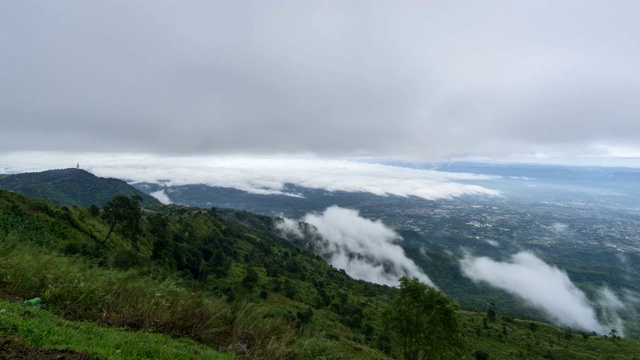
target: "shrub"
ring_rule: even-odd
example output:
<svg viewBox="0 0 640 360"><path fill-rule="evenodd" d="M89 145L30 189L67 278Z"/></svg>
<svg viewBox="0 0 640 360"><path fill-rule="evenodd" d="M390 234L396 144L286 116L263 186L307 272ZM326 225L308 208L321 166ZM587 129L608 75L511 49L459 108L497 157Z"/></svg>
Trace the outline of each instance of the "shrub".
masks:
<svg viewBox="0 0 640 360"><path fill-rule="evenodd" d="M142 265L144 260L136 251L128 249L129 250L121 250L116 252L113 258L113 262L112 263L114 267L126 270L135 267Z"/></svg>
<svg viewBox="0 0 640 360"><path fill-rule="evenodd" d="M82 246L80 242L71 240L65 243L62 248L62 252L65 254L70 255L74 255L80 253L82 249Z"/></svg>

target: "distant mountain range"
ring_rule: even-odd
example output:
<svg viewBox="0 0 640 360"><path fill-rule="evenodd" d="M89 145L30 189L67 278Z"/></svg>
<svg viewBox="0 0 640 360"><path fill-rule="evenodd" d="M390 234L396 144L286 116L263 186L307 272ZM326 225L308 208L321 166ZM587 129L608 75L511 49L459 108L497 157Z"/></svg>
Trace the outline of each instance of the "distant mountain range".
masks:
<svg viewBox="0 0 640 360"><path fill-rule="evenodd" d="M0 189L11 190L29 196L45 199L57 204L72 205L84 207L88 207L93 204L101 207L105 204L114 196L119 194L128 196L139 195L143 198L143 205L161 204L157 199L138 190L119 179L98 177L82 169L71 168L67 169L51 170L39 172L5 175L0 175Z"/></svg>

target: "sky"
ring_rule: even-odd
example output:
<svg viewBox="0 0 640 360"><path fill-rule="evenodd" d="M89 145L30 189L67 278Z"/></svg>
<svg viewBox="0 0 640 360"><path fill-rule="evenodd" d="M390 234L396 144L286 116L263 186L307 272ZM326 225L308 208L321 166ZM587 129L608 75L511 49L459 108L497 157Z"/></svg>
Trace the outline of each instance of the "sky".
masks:
<svg viewBox="0 0 640 360"><path fill-rule="evenodd" d="M61 153L150 154L159 156L300 155L335 159L365 157L434 161L469 158L502 161L585 163L627 160L640 165L640 106L640 47L636 35L640 33L640 1L380 1L36 1L8 1L0 2L0 155L27 152Z"/></svg>

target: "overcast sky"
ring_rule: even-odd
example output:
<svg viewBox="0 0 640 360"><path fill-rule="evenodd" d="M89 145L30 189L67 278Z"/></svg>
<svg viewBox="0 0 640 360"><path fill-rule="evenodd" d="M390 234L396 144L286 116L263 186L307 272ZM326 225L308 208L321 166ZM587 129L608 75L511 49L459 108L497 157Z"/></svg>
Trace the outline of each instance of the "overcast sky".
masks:
<svg viewBox="0 0 640 360"><path fill-rule="evenodd" d="M258 1L42 1L0 1L0 154L18 151L122 152L181 156L216 154L313 154L325 157L376 157L436 160L465 157L503 159L522 159L626 157L640 159L640 2L636 1Z"/></svg>

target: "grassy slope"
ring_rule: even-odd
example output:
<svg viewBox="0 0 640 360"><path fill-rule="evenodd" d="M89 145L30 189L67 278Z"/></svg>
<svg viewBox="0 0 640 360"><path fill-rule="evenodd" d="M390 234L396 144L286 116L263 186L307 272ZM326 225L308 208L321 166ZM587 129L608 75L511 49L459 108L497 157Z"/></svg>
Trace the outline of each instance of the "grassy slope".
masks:
<svg viewBox="0 0 640 360"><path fill-rule="evenodd" d="M493 321L488 322L486 329L483 323L484 314L471 312L461 312L461 318L469 348L475 350L480 350L489 354L491 359L579 359L583 360L618 359L640 359L640 342L634 340L596 336L585 336L552 326L548 324L538 322L507 318L499 316Z"/></svg>
<svg viewBox="0 0 640 360"><path fill-rule="evenodd" d="M105 328L89 322L72 322L63 319L49 311L24 307L14 302L0 299L0 313L1 325L0 332L4 336L19 338L30 344L38 347L54 349L69 349L107 359L133 359L148 358L172 360L177 359L230 359L235 357L232 353L219 353L204 345L188 338L173 338L167 335L144 332L129 331L122 328Z"/></svg>
<svg viewBox="0 0 640 360"><path fill-rule="evenodd" d="M219 215L215 221L206 213L178 208L168 208L175 218L169 227L178 234L191 234L176 244L176 251L185 247L187 255L196 248L188 243L208 233L228 232L232 235L218 239L234 254L231 269L222 277L210 276L197 282L186 269L178 274L165 268L164 262L157 263L149 261L151 242L145 235L133 243L115 234L107 243L108 251L96 258L82 253L91 251L107 232L107 226L101 219L91 216L86 209L52 205L44 201L5 191L0 194L0 234L2 245L0 260L0 278L9 294L23 298L40 296L52 306L53 311L71 319L99 320L106 313L105 323L178 335L186 335L217 348L240 343L249 344L252 354L270 357L286 357L295 354L323 354L335 358L343 355L349 358L382 358L382 354L363 345L351 330L340 323L341 318L329 310L315 309L312 323L300 324L297 314L310 308L309 302L317 301L314 287L299 277L313 272L323 276L328 272L333 278L327 288L376 289L370 284L352 280L314 256L306 254L282 239L275 243L244 232L245 225L236 220L225 218L233 214ZM292 289L290 296L271 290L275 278L266 276L265 265L273 269L284 251L292 264L297 264L295 279L284 272L278 274L280 287ZM259 275L256 284L248 288L242 281L249 267L256 269ZM134 253L137 267L119 263L118 255ZM262 299L259 294L264 288L269 290L267 299ZM227 302L224 297L231 292L236 301ZM353 299L353 295L340 291L346 298ZM257 220L244 218L246 214L239 214L243 220ZM65 257L65 252L77 254ZM96 262L104 265L96 268Z"/></svg>
<svg viewBox="0 0 640 360"><path fill-rule="evenodd" d="M112 333L94 324L67 323L52 314L63 315L66 319L87 320L106 325L190 337L201 343L184 342L187 352L218 356L212 349L225 348L240 343L247 344L254 357L281 358L296 356L303 358L385 358L384 354L374 349L380 335L378 314L388 299L390 289L352 280L314 256L305 253L271 233L268 219L245 212L223 211L214 214L204 211L171 207L148 211L149 215L163 213L171 219L168 226L178 263L186 253L197 257L202 245L224 250L220 254L232 264L225 274L205 273L207 262L200 258L201 270L189 269L187 262L181 273L169 267L165 261L151 261L153 238L148 223L143 235L134 243L115 234L108 242L108 251L96 257L85 255L107 233L107 225L81 208L53 206L47 202L4 191L0 193L0 281L5 293L22 299L40 295L52 308L37 316L44 324L30 326L47 328L45 323L63 324L63 330L89 326L79 333L105 332L100 347L111 348L126 333L132 336L151 336L133 331ZM473 351L484 350L494 359L534 359L538 358L575 359L632 359L634 354L640 354L640 343L636 341L574 335L569 340L564 330L540 323L532 330L528 321L504 321L500 316L485 329L483 323L484 314L460 312L460 319L468 345L467 358L473 358ZM19 336L29 343L40 346L67 346L80 351L89 351L93 340L80 337L70 343L59 344L42 342L46 331L30 336L3 326L0 336ZM243 281L250 267L257 272L257 280L248 287ZM310 308L314 314L309 322L302 323L298 317ZM134 254L135 266L117 259L123 254ZM18 305L3 303L15 314ZM132 357L145 357L141 351ZM166 340L147 340L159 344ZM260 297L263 289L268 297Z"/></svg>

